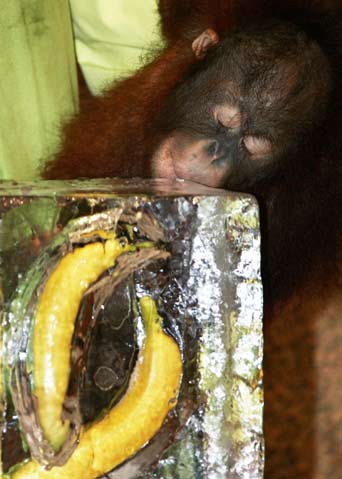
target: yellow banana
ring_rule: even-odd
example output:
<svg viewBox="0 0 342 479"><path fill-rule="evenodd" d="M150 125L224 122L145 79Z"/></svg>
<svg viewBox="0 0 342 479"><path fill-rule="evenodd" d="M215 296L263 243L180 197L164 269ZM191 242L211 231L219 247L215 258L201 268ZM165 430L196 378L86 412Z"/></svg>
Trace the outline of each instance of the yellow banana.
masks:
<svg viewBox="0 0 342 479"><path fill-rule="evenodd" d="M150 440L160 428L168 412L176 405L182 371L181 353L176 342L162 330L162 319L158 314L154 301L149 297L143 297L140 302L145 329L145 339L138 356L135 368L126 393L118 404L101 420L95 423L87 429L81 432L79 444L65 465L46 470L34 460L20 466L8 476L12 479L94 479L112 469L134 454Z"/></svg>
<svg viewBox="0 0 342 479"><path fill-rule="evenodd" d="M75 321L82 297L90 285L107 269L114 264L116 257L132 248L125 240L112 238L104 242L95 242L76 249L62 258L55 269L51 274L39 299L35 316L33 340L33 368L34 394L38 400L38 410L39 418L45 437L50 443L56 452L66 440L69 430L69 422L62 420L62 410L69 379L70 365L70 350Z"/></svg>

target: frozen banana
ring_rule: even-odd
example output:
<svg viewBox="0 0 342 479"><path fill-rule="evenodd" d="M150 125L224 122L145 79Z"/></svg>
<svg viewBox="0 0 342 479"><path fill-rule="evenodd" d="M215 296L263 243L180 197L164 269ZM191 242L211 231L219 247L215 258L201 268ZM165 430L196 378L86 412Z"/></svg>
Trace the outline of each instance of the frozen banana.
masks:
<svg viewBox="0 0 342 479"><path fill-rule="evenodd" d="M56 466L49 470L45 469L34 460L28 462L16 468L7 477L13 479L94 479L113 469L141 449L157 433L170 410L176 406L182 374L182 361L180 349L175 340L165 333L162 327L162 319L159 315L155 303L151 298L146 296L142 298L140 302L145 331L145 339L139 352L135 367L131 377L127 391L118 404L113 407L103 419L96 422L81 432L79 444L67 462L61 467ZM55 420L59 420L56 414Z"/></svg>

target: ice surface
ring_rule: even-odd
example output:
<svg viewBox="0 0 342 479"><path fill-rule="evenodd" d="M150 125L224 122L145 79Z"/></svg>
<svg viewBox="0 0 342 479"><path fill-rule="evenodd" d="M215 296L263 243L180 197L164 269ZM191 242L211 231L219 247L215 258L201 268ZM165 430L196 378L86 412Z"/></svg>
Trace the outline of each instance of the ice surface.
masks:
<svg viewBox="0 0 342 479"><path fill-rule="evenodd" d="M22 447L17 416L9 390L11 371L21 371L30 379L30 348L35 300L40 295L42 279L47 277L60 258L83 240L80 231L91 234L100 229L118 229L138 241L153 241L156 248L124 260L116 267L118 280L114 284L105 277L95 284L82 301L73 340L69 395L77 394L83 422L89 423L113 405L124 393L142 338L141 320L134 306L135 299L147 293L153 296L164 319L164 327L177 341L183 352L183 378L178 404L154 438L133 457L106 476L112 479L147 478L257 479L262 477L263 461L262 413L263 405L262 376L262 290L260 278L258 206L251 196L207 188L186 182L149 181L140 180L101 180L72 182L0 183L0 208L1 282L3 309L2 320L5 382L2 404L2 454L4 471L30 454Z"/></svg>

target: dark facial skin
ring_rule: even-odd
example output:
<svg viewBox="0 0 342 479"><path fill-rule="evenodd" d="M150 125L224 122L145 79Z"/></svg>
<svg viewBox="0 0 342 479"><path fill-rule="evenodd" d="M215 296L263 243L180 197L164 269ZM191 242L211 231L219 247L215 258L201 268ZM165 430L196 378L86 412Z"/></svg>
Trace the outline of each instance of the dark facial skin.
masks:
<svg viewBox="0 0 342 479"><path fill-rule="evenodd" d="M209 51L204 62L170 97L158 120L165 135L153 158L153 176L190 180L213 187L225 187L231 189L241 189L254 192L260 178L264 180L285 167L293 155L305 154L307 158L309 150L317 151L312 139L314 130L324 121L330 90L330 73L327 61L317 44L290 24L270 24L260 28L256 27L242 33L234 32L226 37L218 46Z"/></svg>

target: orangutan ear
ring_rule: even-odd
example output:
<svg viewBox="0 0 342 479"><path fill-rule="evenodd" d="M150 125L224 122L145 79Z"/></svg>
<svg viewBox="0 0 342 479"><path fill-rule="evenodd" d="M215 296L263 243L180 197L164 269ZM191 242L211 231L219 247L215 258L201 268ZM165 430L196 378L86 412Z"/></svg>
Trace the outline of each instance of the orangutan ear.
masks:
<svg viewBox="0 0 342 479"><path fill-rule="evenodd" d="M212 46L216 45L219 41L219 36L213 29L209 28L204 31L193 41L192 45L192 49L195 55L198 59L202 59L205 57L206 53Z"/></svg>

